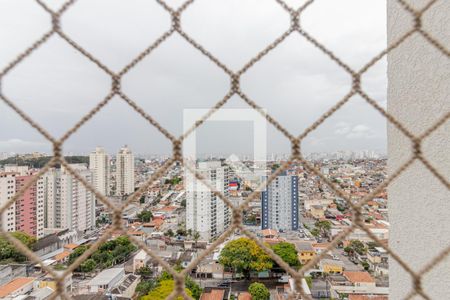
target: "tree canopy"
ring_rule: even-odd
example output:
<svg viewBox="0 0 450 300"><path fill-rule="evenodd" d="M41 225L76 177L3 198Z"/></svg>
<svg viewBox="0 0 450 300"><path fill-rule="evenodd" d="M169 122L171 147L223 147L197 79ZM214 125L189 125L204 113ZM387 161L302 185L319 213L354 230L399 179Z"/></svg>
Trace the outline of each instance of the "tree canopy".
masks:
<svg viewBox="0 0 450 300"><path fill-rule="evenodd" d="M362 242L358 240L351 240L349 245L346 247L344 249L345 252L352 256L356 254L354 253L359 253L357 254L362 255L366 254L367 250L363 242Z"/></svg>
<svg viewBox="0 0 450 300"><path fill-rule="evenodd" d="M141 222L150 222L153 216L151 211L147 210L144 210L138 214L137 213L137 217L140 221Z"/></svg>
<svg viewBox="0 0 450 300"><path fill-rule="evenodd" d="M188 275L186 275L185 280L185 287L190 290L192 294L191 293L192 298L196 299L196 300L200 299L200 297L202 293L202 288ZM159 282L167 280L172 280L173 276L169 273L167 271L163 271L159 277L157 278L157 282ZM174 269L179 272L184 269L179 265L176 265Z"/></svg>
<svg viewBox="0 0 450 300"><path fill-rule="evenodd" d="M269 291L264 284L257 282L255 282L249 285L248 291L251 295L252 296L252 300L266 300L270 299L270 293Z"/></svg>
<svg viewBox="0 0 450 300"><path fill-rule="evenodd" d="M281 242L277 244L275 244L271 247L272 249L281 259L292 267L299 267L300 263L298 259L298 254L294 245L290 243L286 242Z"/></svg>
<svg viewBox="0 0 450 300"><path fill-rule="evenodd" d="M232 268L236 272L242 272L247 277L249 277L251 271L257 271L257 272L271 269L273 265L271 258L251 239L243 237L229 242L227 244L221 251L219 259L219 263L225 267Z"/></svg>
<svg viewBox="0 0 450 300"><path fill-rule="evenodd" d="M116 263L125 261L129 254L137 249L135 245L132 244L127 236L121 236L113 240L108 241L100 245L98 249L85 261L83 262L77 270L83 272L91 272L95 269L98 268L102 269L113 266ZM74 250L69 256L68 262L69 266L71 264L89 248L85 245L81 245Z"/></svg>
<svg viewBox="0 0 450 300"><path fill-rule="evenodd" d="M168 280L163 280L159 282L157 287L153 289L145 296L141 297L141 300L163 300L167 298L172 292L174 289L175 283L174 285L174 280L170 279ZM185 288L185 291L187 295L192 296L192 292L187 288ZM175 299L179 300L184 299L180 296Z"/></svg>
<svg viewBox="0 0 450 300"><path fill-rule="evenodd" d="M0 237L0 260L3 261L8 260L14 262L23 262L27 260L27 257L20 252L16 247L3 237ZM36 242L36 238L27 234L23 232L18 231L10 233L10 234L17 239L27 247L31 249L35 242Z"/></svg>
<svg viewBox="0 0 450 300"><path fill-rule="evenodd" d="M327 221L328 220L324 220L322 221L318 221L315 223L315 227L319 232L320 235L324 237L327 237L330 229L331 229L331 222Z"/></svg>

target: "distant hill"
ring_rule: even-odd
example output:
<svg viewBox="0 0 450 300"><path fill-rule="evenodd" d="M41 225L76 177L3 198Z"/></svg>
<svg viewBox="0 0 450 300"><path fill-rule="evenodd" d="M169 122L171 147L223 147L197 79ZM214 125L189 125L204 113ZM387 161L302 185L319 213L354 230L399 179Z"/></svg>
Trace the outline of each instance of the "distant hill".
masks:
<svg viewBox="0 0 450 300"><path fill-rule="evenodd" d="M0 166L2 166L8 164L14 164L24 166L28 166L32 168L41 168L46 164L49 162L52 157L50 156L35 158L25 159L18 156L14 157L11 157L4 160L0 160ZM71 164L76 163L82 163L89 164L89 157L87 156L66 156L65 159L67 162Z"/></svg>

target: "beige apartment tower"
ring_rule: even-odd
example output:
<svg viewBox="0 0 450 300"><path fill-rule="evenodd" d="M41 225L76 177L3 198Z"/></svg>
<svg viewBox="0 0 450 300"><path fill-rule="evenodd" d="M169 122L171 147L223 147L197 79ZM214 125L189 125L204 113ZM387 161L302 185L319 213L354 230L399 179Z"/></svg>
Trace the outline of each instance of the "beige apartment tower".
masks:
<svg viewBox="0 0 450 300"><path fill-rule="evenodd" d="M89 156L89 168L93 174L93 184L97 191L106 196L110 195L110 160L108 155L104 149L98 146Z"/></svg>
<svg viewBox="0 0 450 300"><path fill-rule="evenodd" d="M115 194L118 196L128 195L134 192L134 156L131 151L127 146L120 149L116 157L116 172L115 176L116 182L116 189Z"/></svg>

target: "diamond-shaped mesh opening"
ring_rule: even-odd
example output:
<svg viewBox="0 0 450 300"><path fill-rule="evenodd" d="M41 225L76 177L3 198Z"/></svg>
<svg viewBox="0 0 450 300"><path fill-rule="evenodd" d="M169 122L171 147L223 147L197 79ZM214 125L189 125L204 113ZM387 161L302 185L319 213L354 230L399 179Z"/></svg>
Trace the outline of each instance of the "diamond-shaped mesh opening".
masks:
<svg viewBox="0 0 450 300"><path fill-rule="evenodd" d="M409 167L413 160L418 160L449 190L449 180L430 163L422 152L421 142L450 119L450 113L446 113L420 136L415 135L373 98L365 92L361 85L361 76L388 53L398 47L412 36L417 35L448 59L450 52L433 33L428 32L422 24L424 14L438 1L432 0L419 8L411 6L407 0L396 0L411 17L411 29L403 33L392 43L359 70L354 70L339 57L303 28L301 22L303 12L314 4L314 0L302 1L299 7L293 7L281 0L276 0L291 20L290 25L282 35L254 56L236 73L193 38L183 28L182 15L196 1L188 0L175 9L162 0L156 0L172 20L171 27L135 58L128 63L120 72L115 73L96 57L70 37L61 25L64 13L77 3L73 0L69 1L56 8L48 6L42 0L37 0L38 5L51 17L51 30L41 36L0 71L0 84L19 65L53 36L57 35L64 41L111 78L111 86L108 96L87 114L59 140L55 138L23 111L4 90L0 90L0 99L13 110L26 122L53 144L54 157L34 178L30 184L41 176L55 163L60 163L87 189L95 194L96 198L110 208L113 213L113 225L61 274L56 274L54 270L45 266L39 257L5 231L0 232L3 236L15 245L20 252L34 262L38 264L56 280L57 291L50 298L71 298L64 290L64 279L69 273L77 268L116 231L126 236L136 245L142 249L169 272L175 279L174 290L168 299L173 299L180 295L185 298L189 298L184 291L184 275L207 254L211 253L235 228L257 243L265 252L294 278L296 285L295 294L289 295L310 299L304 292L301 282L306 270L310 269L323 258L325 252L338 244L356 228L364 231L373 240L382 247L411 275L413 290L406 298L410 299L417 295L429 299L421 284L422 277L446 258L450 252L448 248L435 257L421 272L413 272L405 261L375 237L361 219L362 207L371 200ZM185 272L178 273L168 264L155 254L140 240L126 232L121 221L122 212L128 204L138 199L154 181L160 177L176 161L182 162L181 147L184 138L204 122L213 113L235 95L239 96L251 107L258 111L292 143L292 157L268 178L267 184L285 169L292 161L297 160L309 171L318 176L335 193L347 202L353 216L353 224L334 238L326 250L297 271L287 265L253 234L242 226L242 208L259 195L253 192L239 208L231 207L233 218L232 226L193 262ZM66 140L105 106L116 94L120 97L166 137L173 145L173 156L119 207L115 206L95 189L64 161L60 150ZM356 203L301 155L300 145L304 138L355 94L360 96L379 112L394 126L410 139L412 144L412 158L399 167L385 182L362 200ZM257 63L284 41L291 34L299 34L351 76L353 85L350 93L297 137L284 128L281 123L261 109L256 99L250 98L240 86L240 76ZM181 137L177 138L171 134L148 114L133 100L123 93L121 86L122 77L156 49L170 36L175 34L180 36L195 49L223 71L230 81L229 92L206 115ZM0 208L1 213L30 186L26 185L11 200ZM229 206L231 202L221 193L213 192ZM201 176L196 176L198 180L202 180Z"/></svg>

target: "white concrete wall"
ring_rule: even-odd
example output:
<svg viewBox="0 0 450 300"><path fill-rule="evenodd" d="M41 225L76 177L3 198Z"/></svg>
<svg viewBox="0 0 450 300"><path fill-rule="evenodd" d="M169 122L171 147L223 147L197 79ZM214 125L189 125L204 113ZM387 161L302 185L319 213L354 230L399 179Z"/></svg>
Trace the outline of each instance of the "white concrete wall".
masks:
<svg viewBox="0 0 450 300"><path fill-rule="evenodd" d="M420 163L415 163L407 172L391 185L388 191L389 195L390 235L389 244L414 270L418 271L450 244L450 192ZM450 111L450 59L431 46L421 37L416 35L390 54L388 58L388 111L395 116L415 134L420 134L446 112ZM424 142L423 152L443 175L450 179L450 122L448 122ZM428 11L423 19L424 27L446 47L450 50L450 0L440 0ZM424 277L423 288L432 299L448 299L450 292L450 256L445 261ZM407 159L411 150L409 141L397 130L389 125L388 132L388 146L389 156L388 167L390 174ZM392 43L413 24L413 20L400 6L396 0L388 0L388 42ZM412 286L410 276L395 262L390 259L390 299L402 299L410 290ZM428 0L409 0L408 2L417 7L422 7Z"/></svg>

